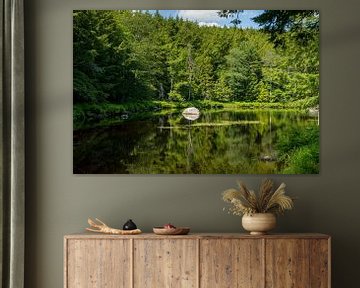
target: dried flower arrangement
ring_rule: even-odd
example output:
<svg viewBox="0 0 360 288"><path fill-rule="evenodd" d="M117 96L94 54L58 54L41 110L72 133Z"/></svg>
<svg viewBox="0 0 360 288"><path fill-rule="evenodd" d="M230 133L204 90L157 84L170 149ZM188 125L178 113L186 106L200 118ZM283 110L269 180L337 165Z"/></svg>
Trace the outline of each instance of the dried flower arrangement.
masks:
<svg viewBox="0 0 360 288"><path fill-rule="evenodd" d="M239 189L229 189L223 192L222 197L225 202L231 203L231 206L228 211L234 215L240 216L245 215L250 215L258 213L264 213L283 214L287 210L291 210L294 205L294 199L289 196L285 195L285 189L286 185L283 183L275 190L273 190L273 181L269 179L264 179L261 184L258 193L248 189L244 183L240 181L238 183Z"/></svg>

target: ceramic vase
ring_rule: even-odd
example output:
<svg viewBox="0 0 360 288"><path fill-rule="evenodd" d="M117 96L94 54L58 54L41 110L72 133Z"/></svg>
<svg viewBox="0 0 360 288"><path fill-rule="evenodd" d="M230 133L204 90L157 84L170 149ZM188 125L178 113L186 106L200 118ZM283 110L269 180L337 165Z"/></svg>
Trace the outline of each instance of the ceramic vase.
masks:
<svg viewBox="0 0 360 288"><path fill-rule="evenodd" d="M254 213L256 214L248 215L243 215L242 220L242 225L245 230L249 231L251 235L262 235L275 228L276 224L276 218L274 214L270 213Z"/></svg>

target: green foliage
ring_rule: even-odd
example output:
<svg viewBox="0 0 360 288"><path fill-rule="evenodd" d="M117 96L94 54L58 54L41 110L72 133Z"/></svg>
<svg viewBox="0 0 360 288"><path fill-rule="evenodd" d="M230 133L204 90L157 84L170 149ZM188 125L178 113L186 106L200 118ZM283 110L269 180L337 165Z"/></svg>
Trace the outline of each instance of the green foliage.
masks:
<svg viewBox="0 0 360 288"><path fill-rule="evenodd" d="M299 129L288 129L278 137L277 148L279 152L279 156L285 164L285 168L283 172L287 174L315 174L319 173L319 126L310 126Z"/></svg>
<svg viewBox="0 0 360 288"><path fill-rule="evenodd" d="M184 101L184 97L178 92L173 90L169 92L168 96L169 100L177 102L181 102Z"/></svg>
<svg viewBox="0 0 360 288"><path fill-rule="evenodd" d="M284 169L284 173L289 174L319 174L319 147L318 143L307 146L298 148L293 152L291 156L287 162L287 167Z"/></svg>
<svg viewBox="0 0 360 288"><path fill-rule="evenodd" d="M319 97L315 96L316 97L312 97L304 99L303 99L296 101L287 103L286 107L291 108L305 109L309 108L318 107L319 105Z"/></svg>
<svg viewBox="0 0 360 288"><path fill-rule="evenodd" d="M82 72L74 69L74 73L73 78L74 76L73 84L74 98L74 102L84 102L93 103L102 102L106 101L106 97L107 95L100 90L99 90L97 86L92 79L89 78L89 76Z"/></svg>
<svg viewBox="0 0 360 288"><path fill-rule="evenodd" d="M211 98L215 100L216 101L229 102L232 98L232 90L228 85L226 82L225 77L221 78L220 78L218 82L215 83L212 96Z"/></svg>
<svg viewBox="0 0 360 288"><path fill-rule="evenodd" d="M196 23L178 18L164 18L158 13L139 12L128 10L111 11L103 10L82 10L73 12L74 30L74 59L73 78L74 104L86 103L90 104L111 103L116 104L137 103L153 101L174 101L178 103L188 103L203 100L209 101L234 102L294 103L300 101L305 107L308 99L319 98L319 34L315 24L319 16L313 11L278 12L265 11L258 20L265 30L277 29L277 35L285 45L276 47L265 31L248 29L209 27L200 26ZM222 16L235 16L237 20L242 15L239 10L224 10ZM277 14L280 18L279 23L273 23L267 27ZM298 36L302 33L307 41L299 42Z"/></svg>
<svg viewBox="0 0 360 288"><path fill-rule="evenodd" d="M163 109L173 108L173 106L168 106L166 102L146 101L140 102L131 102L119 104L107 103L91 103L93 104L83 103L74 105L73 111L74 129L83 128L87 124L91 124L99 122L104 120L117 119L122 119L121 117L127 117L132 114L143 112L153 112L158 110Z"/></svg>
<svg viewBox="0 0 360 288"><path fill-rule="evenodd" d="M151 94L151 88L144 86L143 81L138 78L134 70L138 64L131 59L131 49L129 37L125 29L117 19L119 12L115 11L97 10L83 10L79 11L74 11L73 18L74 16L74 42L73 46L74 54L74 102L97 103L106 101L115 102L120 102L132 100L140 96L145 96ZM132 89L135 85L138 89Z"/></svg>
<svg viewBox="0 0 360 288"><path fill-rule="evenodd" d="M281 152L279 153L285 154L290 152L294 149L319 141L319 130L317 126L311 126L309 127L305 127L302 129L294 129L286 130L286 133L280 135L278 144L277 149Z"/></svg>
<svg viewBox="0 0 360 288"><path fill-rule="evenodd" d="M174 90L171 91L172 95L169 95L170 99L171 100L182 101L185 99L189 99L191 91L191 87L189 83L184 81L183 82L179 82L174 85ZM175 98L172 98L173 97Z"/></svg>
<svg viewBox="0 0 360 288"><path fill-rule="evenodd" d="M229 55L226 57L227 61L227 66L225 70L225 78L228 84L232 91L233 100L238 101L252 101L256 100L258 93L257 85L260 80L262 76L261 65L261 59L255 47L250 43L246 42L242 42L239 47L231 49Z"/></svg>
<svg viewBox="0 0 360 288"><path fill-rule="evenodd" d="M308 44L312 37L314 32L318 32L320 27L319 18L319 10L264 10L263 13L251 19L260 26L263 30L271 35L271 40L277 45L284 45L282 34L290 31L299 44ZM245 10L222 10L218 12L220 17L232 18L236 17L236 23L241 23L241 17L238 16Z"/></svg>
<svg viewBox="0 0 360 288"><path fill-rule="evenodd" d="M284 43L283 39L281 35L287 32L291 32L294 38L300 45L307 44L311 40L313 33L319 31L319 10L266 10L258 16L252 19L261 26L265 31L270 33L272 42L273 41L278 45L283 45Z"/></svg>

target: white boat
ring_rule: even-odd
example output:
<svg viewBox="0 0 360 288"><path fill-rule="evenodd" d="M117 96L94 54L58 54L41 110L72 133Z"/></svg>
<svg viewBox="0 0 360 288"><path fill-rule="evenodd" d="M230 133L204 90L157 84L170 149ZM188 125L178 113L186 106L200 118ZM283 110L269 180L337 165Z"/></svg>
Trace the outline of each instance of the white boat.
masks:
<svg viewBox="0 0 360 288"><path fill-rule="evenodd" d="M184 109L182 113L183 115L186 114L195 115L199 115L200 113L200 112L197 108L193 107L189 107L189 108Z"/></svg>
<svg viewBox="0 0 360 288"><path fill-rule="evenodd" d="M193 121L199 118L200 114L200 112L197 108L193 107L189 107L189 108L184 109L182 113L183 117L188 120Z"/></svg>

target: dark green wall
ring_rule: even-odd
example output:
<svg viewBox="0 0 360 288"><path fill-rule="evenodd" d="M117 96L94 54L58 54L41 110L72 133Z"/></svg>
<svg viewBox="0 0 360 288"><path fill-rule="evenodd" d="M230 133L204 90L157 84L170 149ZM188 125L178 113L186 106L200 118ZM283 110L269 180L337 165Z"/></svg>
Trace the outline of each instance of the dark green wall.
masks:
<svg viewBox="0 0 360 288"><path fill-rule="evenodd" d="M313 0L300 1L290 0L275 1L259 0L184 0L180 1L144 0L133 1L109 0L27 0L25 4L26 12L26 99L27 103L26 168L26 287L39 288L63 288L63 234L83 231L88 216L97 217L114 226L120 226L128 218L132 218L146 232L153 226L168 222L178 225L190 225L194 232L240 232L240 218L223 213L223 204L220 198L221 191L234 185L236 179L240 178L255 188L263 176L72 176L72 10L89 8L198 9L321 9L321 175L305 176L272 176L278 185L283 180L287 185L289 194L298 196L295 210L279 220L278 232L323 232L333 236L333 287L346 288L359 287L360 231L360 167L360 112L360 23L358 16L360 5L359 1Z"/></svg>

